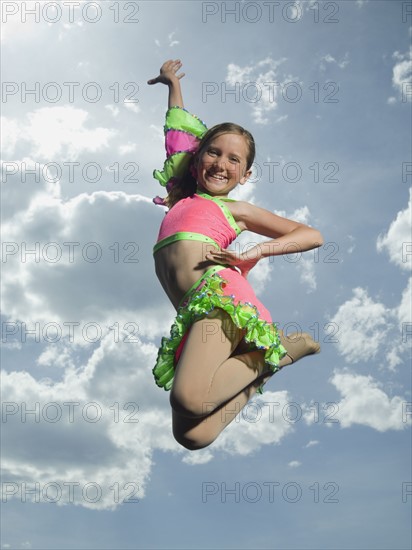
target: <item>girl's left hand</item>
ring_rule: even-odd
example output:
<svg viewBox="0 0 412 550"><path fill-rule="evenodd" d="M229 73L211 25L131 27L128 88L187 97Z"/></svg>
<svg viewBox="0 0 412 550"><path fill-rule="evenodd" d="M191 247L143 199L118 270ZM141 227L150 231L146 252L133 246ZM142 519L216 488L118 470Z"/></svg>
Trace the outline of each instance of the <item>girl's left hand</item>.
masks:
<svg viewBox="0 0 412 550"><path fill-rule="evenodd" d="M241 254L230 250L212 250L207 253L206 258L218 264L233 266L239 268L242 275L246 278L249 272L257 263L261 259L262 255L259 247L254 247L249 250Z"/></svg>

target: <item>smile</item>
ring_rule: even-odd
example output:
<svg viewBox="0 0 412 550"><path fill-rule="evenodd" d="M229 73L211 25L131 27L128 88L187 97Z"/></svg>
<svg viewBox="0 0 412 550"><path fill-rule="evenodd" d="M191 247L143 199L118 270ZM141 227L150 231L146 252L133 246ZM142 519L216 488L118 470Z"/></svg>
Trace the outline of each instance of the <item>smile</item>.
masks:
<svg viewBox="0 0 412 550"><path fill-rule="evenodd" d="M207 173L207 177L213 179L220 181L227 181L228 179L227 177L217 174Z"/></svg>

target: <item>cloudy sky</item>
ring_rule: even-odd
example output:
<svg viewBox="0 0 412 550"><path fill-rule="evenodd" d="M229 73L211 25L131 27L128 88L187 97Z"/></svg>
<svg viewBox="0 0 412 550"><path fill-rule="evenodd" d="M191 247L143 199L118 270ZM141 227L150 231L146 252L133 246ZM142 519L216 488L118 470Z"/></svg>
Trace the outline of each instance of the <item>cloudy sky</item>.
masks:
<svg viewBox="0 0 412 550"><path fill-rule="evenodd" d="M271 2L78 2L2 2L2 388L3 510L1 548L66 549L152 548L401 549L410 548L411 476L411 258L410 216L412 175L410 118L412 3L397 1ZM150 200L161 191L151 173L164 164L162 130L167 95L165 87L145 85L168 58L181 58L186 75L182 82L186 107L210 125L232 120L253 131L258 148L253 177L236 196L320 229L326 243L315 251L264 260L250 273L250 280L280 326L289 333L304 329L322 344L322 353L293 365L272 378L263 395L253 400L214 444L198 453L185 450L172 439L168 394L154 384L152 370L161 336L168 333L174 312L155 277L151 250L164 212ZM234 246L245 247L257 239L245 232Z"/></svg>

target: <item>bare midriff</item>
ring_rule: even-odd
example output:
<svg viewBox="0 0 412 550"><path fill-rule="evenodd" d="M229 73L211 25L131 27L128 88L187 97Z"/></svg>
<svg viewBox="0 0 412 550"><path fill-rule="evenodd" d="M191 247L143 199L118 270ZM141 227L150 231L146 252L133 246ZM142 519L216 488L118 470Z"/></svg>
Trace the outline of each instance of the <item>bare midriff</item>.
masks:
<svg viewBox="0 0 412 550"><path fill-rule="evenodd" d="M211 249L215 248L212 244L198 241L180 240L169 244L161 248L154 253L155 268L156 274L165 292L176 309L188 291L210 268L216 264L206 259L206 255Z"/></svg>

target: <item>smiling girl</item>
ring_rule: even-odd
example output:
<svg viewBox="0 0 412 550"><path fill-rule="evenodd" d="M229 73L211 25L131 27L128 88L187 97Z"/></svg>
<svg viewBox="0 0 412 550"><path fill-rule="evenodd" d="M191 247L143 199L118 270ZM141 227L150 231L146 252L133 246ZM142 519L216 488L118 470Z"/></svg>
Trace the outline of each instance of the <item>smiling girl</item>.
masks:
<svg viewBox="0 0 412 550"><path fill-rule="evenodd" d="M147 82L151 84L162 83L169 87L169 100L165 128L167 159L162 172L156 170L153 175L168 191L167 199L153 199L158 204L165 204L169 209L161 225L154 253L156 274L164 290L177 311L177 315L168 338L163 338L153 372L157 385L169 391L173 418L173 433L176 440L187 449L194 450L208 447L256 393L262 391L263 384L279 369L307 355L319 352L319 346L306 332L284 338L273 322L270 313L258 299L246 278L248 273L260 259L283 254L293 242L294 251L308 251L323 244L319 231L243 201L232 201L227 195L239 185L244 185L250 176L255 153L254 138L248 131L234 123L222 123L208 130L202 121L184 109L180 81L184 74L177 74L181 67L180 60L169 60L162 65L159 76ZM271 239L239 254L227 249L237 236L245 229Z"/></svg>

